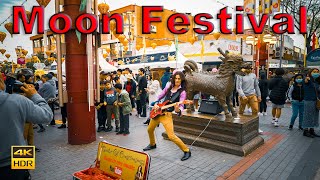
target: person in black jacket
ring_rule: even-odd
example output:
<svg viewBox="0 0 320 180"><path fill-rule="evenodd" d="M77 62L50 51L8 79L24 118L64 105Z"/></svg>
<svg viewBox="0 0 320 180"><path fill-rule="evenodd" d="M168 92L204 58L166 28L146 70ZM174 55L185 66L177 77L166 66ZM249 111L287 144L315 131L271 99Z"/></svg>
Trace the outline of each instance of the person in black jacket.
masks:
<svg viewBox="0 0 320 180"><path fill-rule="evenodd" d="M266 98L268 97L269 93L269 88L268 90L269 82L270 81L268 81L265 73L261 73L260 75L259 86L261 94L260 110L260 114L264 115L265 117L267 114L267 107Z"/></svg>
<svg viewBox="0 0 320 180"><path fill-rule="evenodd" d="M141 116L142 117L147 117L146 112L147 93L146 91L147 85L147 80L145 76L145 70L142 68L140 68L138 72L139 74L140 79L138 85L138 90L140 97L140 102L142 111Z"/></svg>
<svg viewBox="0 0 320 180"><path fill-rule="evenodd" d="M299 129L302 130L303 130L302 125L304 110L304 91L303 76L302 74L298 74L294 76L294 83L291 85L289 90L288 93L289 100L291 101L292 107L292 114L291 121L289 126L289 130L292 130L294 123L299 113Z"/></svg>
<svg viewBox="0 0 320 180"><path fill-rule="evenodd" d="M105 91L106 81L101 81L100 84L100 101L95 103L96 108L98 113L98 122L99 126L97 132L105 131L107 130L105 126L106 125L107 113L106 108L106 104L104 103L105 95Z"/></svg>
<svg viewBox="0 0 320 180"><path fill-rule="evenodd" d="M286 93L288 89L288 82L282 77L285 73L284 69L280 68L279 68L275 70L275 72L276 76L270 80L269 88L271 91L269 96L272 103L272 117L273 115L272 124L276 127L280 126L279 125L278 121L281 115L281 111L286 101Z"/></svg>

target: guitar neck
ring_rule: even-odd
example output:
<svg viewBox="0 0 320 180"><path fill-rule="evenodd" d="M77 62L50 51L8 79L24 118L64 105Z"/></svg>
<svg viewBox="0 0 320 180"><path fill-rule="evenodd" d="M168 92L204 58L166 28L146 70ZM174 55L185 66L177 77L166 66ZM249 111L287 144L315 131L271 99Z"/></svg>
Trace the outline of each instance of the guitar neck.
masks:
<svg viewBox="0 0 320 180"><path fill-rule="evenodd" d="M160 109L164 110L174 106L177 104L181 105L180 104L182 103L177 102L179 103L175 103L168 105L164 106Z"/></svg>

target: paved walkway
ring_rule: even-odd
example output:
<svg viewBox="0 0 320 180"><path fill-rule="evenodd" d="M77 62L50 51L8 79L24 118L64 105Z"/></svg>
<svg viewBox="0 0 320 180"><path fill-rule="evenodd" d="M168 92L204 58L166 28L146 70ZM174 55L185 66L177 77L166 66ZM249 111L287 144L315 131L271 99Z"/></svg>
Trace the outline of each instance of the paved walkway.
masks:
<svg viewBox="0 0 320 180"><path fill-rule="evenodd" d="M153 180L170 179L176 180L179 179L231 179L264 179L279 180L298 178L303 176L307 179L313 180L320 166L320 138L313 139L302 136L302 131L297 129L298 119L296 125L292 131L287 130L289 121L291 114L291 109L288 105L283 111L283 116L280 120L280 127L276 128L271 125L270 107L267 116L260 117L260 127L264 132L262 136L265 140L265 144L247 157L241 157L220 152L197 147L191 147L192 153L192 157L188 160L184 162L179 161L183 154L177 146L171 142L163 139L161 134L164 130L161 124L156 130L157 144L157 149L149 152L152 158L149 179ZM31 173L34 180L55 179L60 180L71 179L74 172L87 168L94 163L97 151L99 141L104 140L123 146L137 150L142 150L149 142L146 127L142 124L145 119L139 119L135 116L130 116L130 130L131 134L128 136L116 136L115 132L105 133L106 132L97 133L97 141L86 145L72 146L67 143L67 129L58 129L55 127L47 127L44 133L35 133L35 144L43 150L36 154L36 169ZM314 153L310 156L306 160L306 154ZM55 119L60 119L59 114ZM308 163L312 160L313 158L313 163ZM319 178L320 171L317 176Z"/></svg>

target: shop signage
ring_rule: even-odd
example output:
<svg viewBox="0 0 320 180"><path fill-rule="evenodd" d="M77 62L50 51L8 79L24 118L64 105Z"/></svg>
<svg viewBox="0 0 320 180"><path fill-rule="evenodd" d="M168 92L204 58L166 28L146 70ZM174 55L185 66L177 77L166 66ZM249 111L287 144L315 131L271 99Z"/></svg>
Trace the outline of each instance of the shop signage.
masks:
<svg viewBox="0 0 320 180"><path fill-rule="evenodd" d="M118 61L119 64L125 64L127 65L132 64L147 63L160 62L171 61L175 61L176 59L176 52L174 51L172 52L159 53L153 54L146 54L142 56L143 55L138 56L134 56L122 58L119 58ZM119 63L119 61L124 61L121 63Z"/></svg>
<svg viewBox="0 0 320 180"><path fill-rule="evenodd" d="M318 49L316 49L312 51L308 54L306 59L307 63L307 66L320 66L320 48Z"/></svg>

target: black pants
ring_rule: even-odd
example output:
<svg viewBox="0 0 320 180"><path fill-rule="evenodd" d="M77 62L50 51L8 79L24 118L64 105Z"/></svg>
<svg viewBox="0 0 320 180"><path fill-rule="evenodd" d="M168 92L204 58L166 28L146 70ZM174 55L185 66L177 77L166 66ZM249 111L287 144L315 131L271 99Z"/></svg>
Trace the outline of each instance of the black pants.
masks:
<svg viewBox="0 0 320 180"><path fill-rule="evenodd" d="M65 102L63 107L61 107L61 112L63 124L66 124L67 116L67 102L66 104Z"/></svg>
<svg viewBox="0 0 320 180"><path fill-rule="evenodd" d="M141 103L139 102L141 102L140 99L136 101L137 109L138 116L139 115L143 114L142 113Z"/></svg>
<svg viewBox="0 0 320 180"><path fill-rule="evenodd" d="M141 117L147 117L146 114L146 105L147 101L146 97L147 99L147 94L146 93L142 93L141 95L140 93L140 101L142 113L141 111Z"/></svg>
<svg viewBox="0 0 320 180"><path fill-rule="evenodd" d="M99 127L103 127L101 126L105 127L107 117L107 113L106 106L101 106L101 108L97 111L98 113L98 121Z"/></svg>
<svg viewBox="0 0 320 180"><path fill-rule="evenodd" d="M25 170L13 170L12 171L11 166L7 166L5 167L0 167L0 179L3 180L28 180L30 176L29 171Z"/></svg>
<svg viewBox="0 0 320 180"><path fill-rule="evenodd" d="M262 99L260 103L260 113L268 111L267 110L267 108L266 97L262 97Z"/></svg>
<svg viewBox="0 0 320 180"><path fill-rule="evenodd" d="M122 108L119 109L120 113L119 111L120 115L120 132L129 132L129 114L125 115L123 115L122 110Z"/></svg>
<svg viewBox="0 0 320 180"><path fill-rule="evenodd" d="M130 94L130 97L132 108L135 108L135 98L132 98Z"/></svg>
<svg viewBox="0 0 320 180"><path fill-rule="evenodd" d="M239 96L238 92L233 92L232 101L233 99L233 107L237 106L235 105L239 106Z"/></svg>
<svg viewBox="0 0 320 180"><path fill-rule="evenodd" d="M51 109L53 114L53 118L50 124L55 124L55 120L54 113L55 115L54 110L55 112L54 106L54 102L52 103L48 103L48 105L49 105Z"/></svg>

